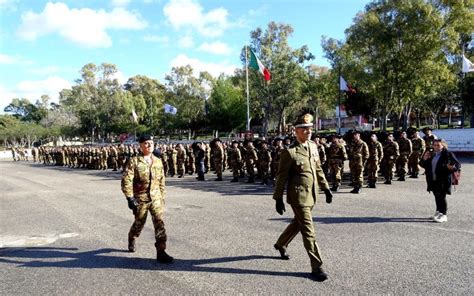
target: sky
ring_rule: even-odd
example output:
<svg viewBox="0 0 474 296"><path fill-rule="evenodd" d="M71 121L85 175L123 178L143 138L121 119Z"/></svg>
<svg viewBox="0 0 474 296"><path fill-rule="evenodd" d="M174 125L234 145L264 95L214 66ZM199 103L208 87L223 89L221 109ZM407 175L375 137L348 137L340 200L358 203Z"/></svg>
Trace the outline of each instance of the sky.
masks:
<svg viewBox="0 0 474 296"><path fill-rule="evenodd" d="M239 52L242 47L250 42L250 32L260 26L264 31L270 21L290 24L295 31L289 41L291 46L295 48L307 45L316 58L311 62L321 66L328 66L320 45L322 35L344 40L344 30L351 25L356 14L364 9L369 0L275 0L271 1L247 0L78 0L47 1L37 0L0 0L0 113L15 98L27 98L33 103L44 94L49 95L55 103L58 99L58 92L65 88L71 88L80 77L79 70L89 62L98 65L105 63L115 64L119 70L116 77L122 84L135 75L143 75L157 79L163 83L165 75L175 66L191 65L196 72L207 71L217 77L220 73L232 74L235 68L240 67Z"/></svg>

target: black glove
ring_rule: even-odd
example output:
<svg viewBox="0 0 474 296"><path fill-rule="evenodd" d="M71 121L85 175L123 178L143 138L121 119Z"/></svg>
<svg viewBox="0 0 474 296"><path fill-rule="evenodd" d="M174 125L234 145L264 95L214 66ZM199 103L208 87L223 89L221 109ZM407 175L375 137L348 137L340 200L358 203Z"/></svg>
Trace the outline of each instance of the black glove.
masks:
<svg viewBox="0 0 474 296"><path fill-rule="evenodd" d="M331 191L329 189L325 189L324 192L326 196L326 201L329 205L332 201L333 195Z"/></svg>
<svg viewBox="0 0 474 296"><path fill-rule="evenodd" d="M136 211L139 204L138 204L137 200L133 197L127 197L127 200L129 209L130 209L135 212Z"/></svg>
<svg viewBox="0 0 474 296"><path fill-rule="evenodd" d="M276 202L276 211L281 215L283 215L283 211L284 212L286 211L284 201L283 203L283 199L277 199Z"/></svg>

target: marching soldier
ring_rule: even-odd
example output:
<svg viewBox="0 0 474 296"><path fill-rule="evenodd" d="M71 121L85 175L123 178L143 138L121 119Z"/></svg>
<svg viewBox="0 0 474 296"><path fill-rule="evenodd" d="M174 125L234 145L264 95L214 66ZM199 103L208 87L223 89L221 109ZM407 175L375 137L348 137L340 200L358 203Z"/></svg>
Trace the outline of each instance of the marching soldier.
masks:
<svg viewBox="0 0 474 296"><path fill-rule="evenodd" d="M187 171L189 175L193 175L195 171L195 157L194 152L191 146L192 145L187 145Z"/></svg>
<svg viewBox="0 0 474 296"><path fill-rule="evenodd" d="M155 246L157 253L157 261L161 263L171 263L174 259L165 252L167 237L163 217L165 194L165 177L163 173L162 161L152 154L154 147L153 139L147 135L143 135L139 139L141 153L137 156L131 158L123 175L122 180L122 191L127 198L128 206L134 212L135 219L130 229L128 237L128 248L130 252L135 252L136 248L135 244L136 238L138 238L145 224L148 212L151 214L155 232Z"/></svg>
<svg viewBox="0 0 474 296"><path fill-rule="evenodd" d="M376 134L372 134L371 139L368 145L369 151L369 157L367 161L368 186L368 188L376 188L376 184L381 160L382 162L383 156L383 147L381 143L377 139Z"/></svg>
<svg viewBox="0 0 474 296"><path fill-rule="evenodd" d="M301 232L304 246L310 259L312 271L310 276L317 281L324 281L328 277L321 267L323 263L318 245L317 246L313 222L312 209L316 202L319 189L322 189L326 195L326 200L329 204L332 200L332 195L320 165L317 148L314 142L310 141L312 124L312 115L306 114L297 119L295 124L296 134L296 141L287 149L282 152L273 197L276 202L276 210L281 216L286 209L283 200L283 193L286 186L287 198L287 202L291 207L294 213L294 218L280 236L274 246L280 253L281 259L288 260L289 256L286 251L289 244L298 233Z"/></svg>
<svg viewBox="0 0 474 296"><path fill-rule="evenodd" d="M394 137L393 134L389 134L387 138L387 141L384 147L383 153L384 155L383 159L385 171L384 174L385 180L384 184L392 184L393 174L395 163L397 159L399 156L399 148L398 143L394 141Z"/></svg>
<svg viewBox="0 0 474 296"><path fill-rule="evenodd" d="M274 140L274 148L272 152L272 158L271 173L271 177L273 181L277 174L280 158L281 154L284 148L282 143L282 139L278 138Z"/></svg>
<svg viewBox="0 0 474 296"><path fill-rule="evenodd" d="M398 181L405 181L405 177L408 171L408 160L412 152L412 145L411 140L407 138L407 134L405 131L401 133L401 137L398 141L399 149L400 156L398 158L396 162L396 169L398 176Z"/></svg>
<svg viewBox="0 0 474 296"><path fill-rule="evenodd" d="M342 143L340 143L339 139L336 135L332 135L331 143L328 149L328 157L329 171L331 176L332 186L331 191L336 192L339 190L340 183L341 183L344 165L344 161L348 159L345 147Z"/></svg>
<svg viewBox="0 0 474 296"><path fill-rule="evenodd" d="M408 170L411 178L418 178L419 170L419 161L421 160L426 147L425 146L425 141L419 136L419 132L417 130L413 135L413 137L411 141L413 150L412 153L409 158L408 165Z"/></svg>
<svg viewBox="0 0 474 296"><path fill-rule="evenodd" d="M363 171L366 162L369 157L369 152L367 144L361 140L359 131L355 131L353 135L353 139L349 147L349 166L352 180L353 188L350 192L356 194L360 193L363 182Z"/></svg>

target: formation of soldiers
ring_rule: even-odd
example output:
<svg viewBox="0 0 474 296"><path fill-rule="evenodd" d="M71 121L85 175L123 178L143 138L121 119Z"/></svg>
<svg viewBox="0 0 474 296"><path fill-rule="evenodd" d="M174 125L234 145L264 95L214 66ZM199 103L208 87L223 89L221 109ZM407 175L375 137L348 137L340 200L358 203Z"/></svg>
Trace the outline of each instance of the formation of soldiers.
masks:
<svg viewBox="0 0 474 296"><path fill-rule="evenodd" d="M349 161L351 193L360 193L364 183L364 175L367 175L367 188L375 188L380 174L386 184L391 184L395 176L398 181L405 181L405 177L418 178L419 172L418 163L425 151L429 150L435 137L430 129L423 129L425 135L422 139L417 130L411 129L398 134L396 138L394 134L349 132L343 137L336 135L326 137L312 136L318 148L319 157L323 170L332 186L330 190L338 192L343 179L345 162ZM238 141L222 141L216 138L208 143L201 142L187 143L158 143L154 153L163 160L165 176L183 178L187 175L197 174L197 180L206 180L205 175L216 174L215 181L223 181L223 172L229 170L232 174L231 182L238 182L245 177L247 183L254 183L258 181L263 185L271 185L277 174L281 152L293 142L292 137L278 138L265 139ZM33 148L31 154L33 161L49 165L88 169L123 171L129 159L139 154L139 145L120 145L43 147ZM15 160L19 160L21 148L12 150Z"/></svg>

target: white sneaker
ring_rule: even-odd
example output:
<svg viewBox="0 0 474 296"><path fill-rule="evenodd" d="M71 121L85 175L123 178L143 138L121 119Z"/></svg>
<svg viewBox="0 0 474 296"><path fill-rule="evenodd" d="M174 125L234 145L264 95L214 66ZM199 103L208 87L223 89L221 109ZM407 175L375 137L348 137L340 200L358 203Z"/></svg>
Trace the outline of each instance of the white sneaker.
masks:
<svg viewBox="0 0 474 296"><path fill-rule="evenodd" d="M434 222L440 223L447 222L447 215L441 214L440 212L440 214L436 219L435 217Z"/></svg>
<svg viewBox="0 0 474 296"><path fill-rule="evenodd" d="M433 216L430 217L430 219L435 220L437 218L439 218L437 217L441 214L440 213L439 211L436 211Z"/></svg>

